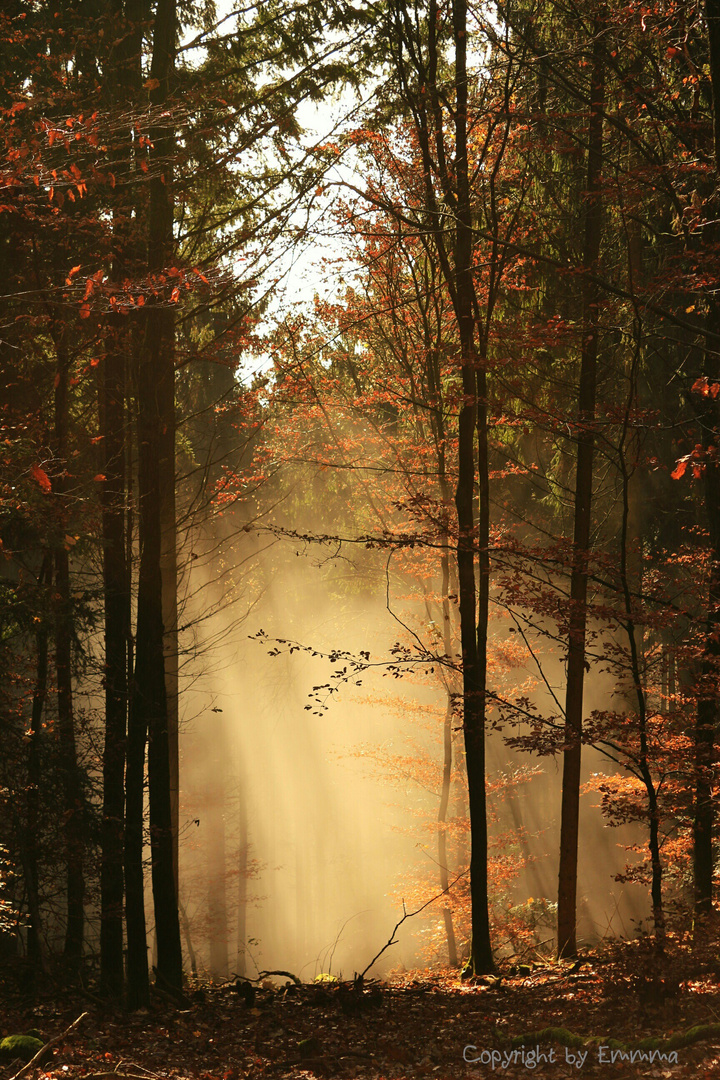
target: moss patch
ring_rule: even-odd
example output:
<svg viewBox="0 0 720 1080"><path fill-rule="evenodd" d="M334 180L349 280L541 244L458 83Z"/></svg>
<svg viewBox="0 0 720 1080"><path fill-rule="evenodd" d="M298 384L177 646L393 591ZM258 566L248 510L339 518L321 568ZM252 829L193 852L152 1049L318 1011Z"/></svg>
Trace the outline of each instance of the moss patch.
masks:
<svg viewBox="0 0 720 1080"><path fill-rule="evenodd" d="M0 1042L0 1060L7 1061L18 1059L28 1063L45 1044L40 1040L30 1035L9 1035Z"/></svg>

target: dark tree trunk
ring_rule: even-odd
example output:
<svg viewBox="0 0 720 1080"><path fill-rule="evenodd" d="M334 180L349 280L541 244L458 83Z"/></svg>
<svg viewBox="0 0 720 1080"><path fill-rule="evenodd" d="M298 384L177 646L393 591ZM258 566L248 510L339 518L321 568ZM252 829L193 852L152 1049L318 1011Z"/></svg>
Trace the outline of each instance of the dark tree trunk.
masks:
<svg viewBox="0 0 720 1080"><path fill-rule="evenodd" d="M105 738L103 758L103 783L100 952L101 956L101 984L105 993L115 997L121 996L124 981L123 930L124 875L123 871L127 692L127 626L129 581L125 556L125 515L126 493L125 464L125 360L121 327L116 326L110 330L103 366L100 415L105 477L102 496L103 568L105 611Z"/></svg>
<svg viewBox="0 0 720 1080"><path fill-rule="evenodd" d="M84 875L83 868L85 841L83 795L77 756L73 707L72 665L73 618L68 551L64 542L66 514L68 413L69 405L69 355L66 329L59 325L55 339L57 358L54 404L55 475L53 479L53 490L59 503L58 540L54 553L55 575L55 658L57 689L57 737L62 776L67 894L67 918L64 954L72 967L78 968L82 954L84 930Z"/></svg>
<svg viewBox="0 0 720 1080"><path fill-rule="evenodd" d="M129 360L138 325L129 326L127 317L110 315L107 326L105 356L101 373L99 412L103 454L102 524L105 613L105 741L103 757L103 803L101 845L101 985L106 994L118 998L123 988L123 909L124 905L128 947L128 1000L132 1007L148 1003L148 989L142 860L143 840L143 792L145 741L144 720L135 726L130 720L130 687L132 683L131 571L132 563L132 527L129 503L132 475L128 418ZM141 88L142 25L146 12L143 0L111 0L112 34L105 91L109 108L122 111L133 107ZM126 184L113 192L114 236L112 278L118 284L138 267L137 215L134 221ZM131 141L120 136L112 154L119 170L132 168Z"/></svg>
<svg viewBox="0 0 720 1080"><path fill-rule="evenodd" d="M46 964L42 938L42 928L39 895L39 876L37 846L39 793L42 780L40 754L40 745L42 737L42 718L47 695L49 642L47 625L43 621L36 635L37 669L32 701L30 742L28 760L28 779L24 869L30 919L27 934L28 960L45 971ZM38 581L41 596L50 594L52 583L52 559L48 553L43 559Z"/></svg>
<svg viewBox="0 0 720 1080"><path fill-rule="evenodd" d="M582 287L583 333L578 401L576 486L574 515L573 564L571 575L563 768L558 900L558 956L565 957L577 955L576 918L578 835L584 678L586 666L587 568L590 546L597 360L599 329L599 289L590 276L596 267L600 250L602 223L601 175L603 155L604 67L604 15L595 16L592 63L583 263L585 274Z"/></svg>
<svg viewBox="0 0 720 1080"><path fill-rule="evenodd" d="M148 772L153 896L157 945L157 979L168 989L182 991L182 958L176 886L176 867L173 819L173 789L177 792L176 731L170 729L166 682L163 587L163 525L167 523L168 484L174 484L174 317L171 298L159 293L147 313L146 337L138 376L138 406L139 410L141 554L135 676L137 708L144 709L148 732ZM152 275L167 267L172 251L172 206L170 198L172 160L174 141L171 127L151 128L151 138L164 174L151 179L148 227L148 266ZM155 18L151 80L158 82L150 97L154 105L167 104L173 70L177 24L175 0L159 0Z"/></svg>
<svg viewBox="0 0 720 1080"><path fill-rule="evenodd" d="M701 665L694 734L695 782L693 825L693 866L695 911L697 916L708 917L713 909L714 837L715 821L713 791L716 756L715 744L720 700L720 470L712 454L708 454L704 470L703 485L711 552L704 651ZM720 361L717 336L720 331L720 306L712 296L708 301L708 337L703 371L712 385L720 381ZM706 452L719 446L720 432L720 407L718 400L708 396L701 419L703 448ZM719 232L715 226L710 226L713 233Z"/></svg>
<svg viewBox="0 0 720 1080"><path fill-rule="evenodd" d="M145 750L147 734L147 709L138 705L139 687L133 670L133 689L128 716L125 791L125 839L124 858L125 880L125 911L127 942L127 1004L131 1010L149 1005L149 986L144 893L143 852ZM142 627L138 617L137 640L140 645ZM141 554L140 578L142 581L142 558Z"/></svg>
<svg viewBox="0 0 720 1080"><path fill-rule="evenodd" d="M720 697L720 547L720 469L713 459L707 458L704 471L704 494L711 546L711 561L708 591L705 646L700 675L701 683L698 697L694 735L695 789L693 824L693 865L695 913L701 917L709 916L713 909L714 831L713 780L716 752L715 747ZM707 23L713 108L715 179L720 178L720 1L706 0L705 6ZM720 382L720 305L714 295L709 295L704 372L710 383ZM701 417L703 450L717 447L720 436L720 403L710 396L705 399L706 409ZM703 241L710 248L715 247L720 239L717 219L719 200L716 192L710 204L712 221L703 230Z"/></svg>
<svg viewBox="0 0 720 1080"><path fill-rule="evenodd" d="M487 536L489 517L487 501L487 455L485 372L480 368L475 346L474 287L472 272L472 232L467 139L467 0L455 0L453 7L456 111L455 137L457 198L455 254L455 307L460 339L463 400L459 418L458 461L458 480L455 499L458 518L458 542L457 553L463 670L464 731L471 833L470 886L472 913L472 941L469 967L474 974L494 970L489 928L487 854L487 820L485 778L485 715L488 564ZM480 456L480 526L476 532L474 517L476 464L476 431ZM480 568L479 601L476 609L475 549L479 550Z"/></svg>
<svg viewBox="0 0 720 1080"><path fill-rule="evenodd" d="M631 530L630 474L627 464L627 441L632 446L635 437L629 438L631 413L636 407L637 362L634 362L630 380L631 386L625 418L624 431L619 450L623 486L622 491L623 506L620 542L620 575L625 613L625 625L630 652L630 671L635 699L640 746L637 767L646 790L648 804L649 844L651 867L651 896L656 944L662 949L665 942L665 920L662 899L662 881L663 871L660 849L660 823L657 791L650 768L648 736L648 708L647 695L643 682L642 659L642 635L638 630L633 605L633 593L631 589L631 564L634 560L629 549ZM642 604L642 592L639 588L635 593ZM636 357L639 357L639 342L636 349Z"/></svg>

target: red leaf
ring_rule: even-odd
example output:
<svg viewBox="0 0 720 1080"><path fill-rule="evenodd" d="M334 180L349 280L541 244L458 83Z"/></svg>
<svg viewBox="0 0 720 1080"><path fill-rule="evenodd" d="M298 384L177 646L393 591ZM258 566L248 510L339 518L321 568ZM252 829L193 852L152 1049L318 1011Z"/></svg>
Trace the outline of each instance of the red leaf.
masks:
<svg viewBox="0 0 720 1080"><path fill-rule="evenodd" d="M688 465L688 458L683 458L678 461L675 470L671 473L671 477L676 480L681 478L686 472Z"/></svg>
<svg viewBox="0 0 720 1080"><path fill-rule="evenodd" d="M107 479L105 475L103 474L98 474L94 476L93 480L97 482L102 482L106 480Z"/></svg>
<svg viewBox="0 0 720 1080"><path fill-rule="evenodd" d="M180 291L177 286L172 290L171 297L171 302L178 302L180 295Z"/></svg>
<svg viewBox="0 0 720 1080"><path fill-rule="evenodd" d="M720 383L710 383L706 376L696 379L691 388L692 392L698 393L705 397L711 396L714 400L720 392Z"/></svg>
<svg viewBox="0 0 720 1080"><path fill-rule="evenodd" d="M30 471L33 478L38 484L44 492L48 493L52 491L52 484L46 472L39 465L33 465Z"/></svg>

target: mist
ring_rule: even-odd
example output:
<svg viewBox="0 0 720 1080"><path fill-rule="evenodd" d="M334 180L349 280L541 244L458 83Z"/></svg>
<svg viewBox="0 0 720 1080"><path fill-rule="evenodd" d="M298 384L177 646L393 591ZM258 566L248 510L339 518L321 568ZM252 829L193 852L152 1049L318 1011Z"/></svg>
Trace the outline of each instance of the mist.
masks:
<svg viewBox="0 0 720 1080"><path fill-rule="evenodd" d="M368 976L446 963L436 841L446 690L425 664L397 679L388 670L393 645L403 638L403 626L421 626L406 575L389 567L387 551L348 544L317 544L252 529L233 540L220 557L192 560L185 582L183 687L180 747L180 903L186 964L199 975L220 978L287 970L305 981L325 972L346 979L366 969L405 912L436 896L424 913L407 920ZM534 935L546 951L551 948L557 880L561 762L508 749L500 732L487 737L491 855L505 869L501 892L490 898L499 910L546 901L548 914ZM608 827L592 793L582 797L578 905L579 939L589 943L617 935L632 935L650 911L644 887L615 883L629 858L626 846L646 843L641 826ZM450 830L465 813L460 720L453 735L454 767ZM467 835L460 828L449 848L451 890L461 894L466 877ZM376 667L334 678L345 661L327 659L334 649L356 655L367 651ZM614 689L607 675L588 678L588 709L612 699ZM595 750L584 751L584 779L609 765ZM461 954L468 950L461 903L457 905L455 927ZM520 769L532 771L530 779L492 786ZM500 931L495 946L500 956L512 953L512 945ZM548 706L539 688L533 693L539 708ZM495 619L498 640L508 627ZM556 660L555 683L564 675Z"/></svg>

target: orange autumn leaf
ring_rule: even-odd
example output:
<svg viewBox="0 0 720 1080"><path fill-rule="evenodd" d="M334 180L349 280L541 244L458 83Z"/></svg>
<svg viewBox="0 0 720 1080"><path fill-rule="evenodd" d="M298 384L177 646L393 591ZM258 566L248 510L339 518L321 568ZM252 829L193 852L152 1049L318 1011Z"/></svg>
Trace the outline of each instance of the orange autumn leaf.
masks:
<svg viewBox="0 0 720 1080"><path fill-rule="evenodd" d="M692 392L698 393L705 397L711 397L715 399L720 391L720 383L710 383L706 376L696 379L692 387Z"/></svg>
<svg viewBox="0 0 720 1080"><path fill-rule="evenodd" d="M32 465L30 472L33 478L44 492L48 493L52 491L52 485L50 479L45 471L38 465Z"/></svg>

